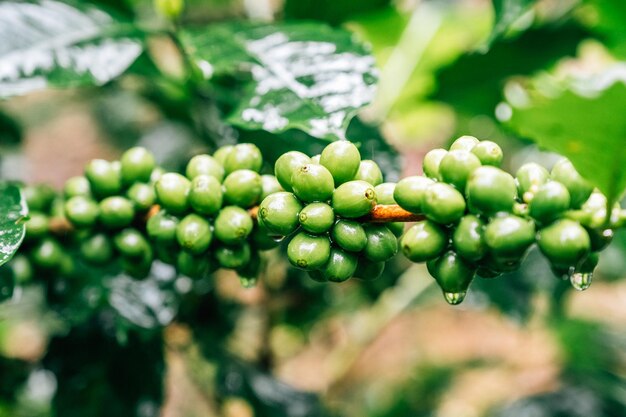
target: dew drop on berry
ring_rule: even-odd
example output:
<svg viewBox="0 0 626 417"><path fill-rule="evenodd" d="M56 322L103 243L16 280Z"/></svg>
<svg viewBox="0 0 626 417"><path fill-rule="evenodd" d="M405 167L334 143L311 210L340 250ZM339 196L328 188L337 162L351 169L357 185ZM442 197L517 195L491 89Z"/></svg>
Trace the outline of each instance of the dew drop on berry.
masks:
<svg viewBox="0 0 626 417"><path fill-rule="evenodd" d="M573 288L579 291L583 291L590 287L593 277L593 273L589 272L582 273L578 272L570 275L570 282Z"/></svg>
<svg viewBox="0 0 626 417"><path fill-rule="evenodd" d="M451 305L457 305L461 303L465 299L466 293L465 291L461 292L444 292L444 297L447 303Z"/></svg>
<svg viewBox="0 0 626 417"><path fill-rule="evenodd" d="M240 276L239 279L241 285L245 288L251 288L255 287L258 281L257 277L250 277Z"/></svg>

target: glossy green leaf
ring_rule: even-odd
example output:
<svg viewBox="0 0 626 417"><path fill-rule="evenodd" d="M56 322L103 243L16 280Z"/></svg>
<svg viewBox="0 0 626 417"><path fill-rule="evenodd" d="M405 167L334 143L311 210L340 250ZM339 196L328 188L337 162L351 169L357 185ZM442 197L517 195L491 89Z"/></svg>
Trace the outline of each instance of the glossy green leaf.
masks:
<svg viewBox="0 0 626 417"><path fill-rule="evenodd" d="M609 73L594 80L588 80L555 94L553 89L548 96L537 91L519 102L524 104L513 108L509 125L520 134L536 142L542 147L561 154L570 159L580 174L589 180L605 194L611 202L616 201L626 188L626 172L624 168L626 161L626 120L619 116L619 109L626 109L626 86L620 79L626 71L622 70ZM584 91L576 86L584 87Z"/></svg>
<svg viewBox="0 0 626 417"><path fill-rule="evenodd" d="M535 4L538 0L491 0L494 8L494 23L492 31L487 42L487 46L488 46L507 32L515 22Z"/></svg>
<svg viewBox="0 0 626 417"><path fill-rule="evenodd" d="M0 182L0 265L2 265L11 259L22 243L25 233L25 227L24 220L28 213L28 209L19 188L16 185Z"/></svg>
<svg viewBox="0 0 626 417"><path fill-rule="evenodd" d="M356 42L348 32L331 28L321 23L289 23L273 25L265 25L241 23L214 24L204 29L185 32L183 41L207 79L219 75L231 75L247 71L253 77L245 95L228 119L232 124L251 130L265 130L271 132L280 132L293 128L300 129L315 137L331 140L345 137L346 128L358 109L369 103L373 98L377 77L373 59L362 45Z"/></svg>
<svg viewBox="0 0 626 417"><path fill-rule="evenodd" d="M101 85L119 76L131 65L142 52L142 45L130 26L114 20L112 16L91 6L78 8L68 4L52 0L26 2L11 0L0 2L0 86L0 98L23 94L50 86L63 87L94 84Z"/></svg>

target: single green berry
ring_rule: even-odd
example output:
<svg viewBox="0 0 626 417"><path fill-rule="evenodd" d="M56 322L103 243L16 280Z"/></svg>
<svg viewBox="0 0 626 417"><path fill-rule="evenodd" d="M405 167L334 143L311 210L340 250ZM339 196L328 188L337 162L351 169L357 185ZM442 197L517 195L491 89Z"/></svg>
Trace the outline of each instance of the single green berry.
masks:
<svg viewBox="0 0 626 417"><path fill-rule="evenodd" d="M193 254L200 254L207 250L212 239L212 234L211 227L208 221L196 214L187 214L179 223L176 229L176 235L179 246Z"/></svg>
<svg viewBox="0 0 626 417"><path fill-rule="evenodd" d="M70 222L77 227L90 227L95 224L99 216L100 212L98 204L95 201L88 197L76 196L67 200L64 207L65 215Z"/></svg>
<svg viewBox="0 0 626 417"><path fill-rule="evenodd" d="M26 223L26 229L25 240L32 241L40 239L44 237L48 234L49 228L49 218L46 214L39 212L30 212L29 217ZM96 207L97 210L97 204Z"/></svg>
<svg viewBox="0 0 626 417"><path fill-rule="evenodd" d="M424 156L422 168L423 168L424 175L432 179L441 180L439 169L440 164L442 159L444 158L448 151L444 149L438 148L430 151Z"/></svg>
<svg viewBox="0 0 626 417"><path fill-rule="evenodd" d="M225 179L223 185L225 202L230 205L236 205L245 208L251 207L259 202L262 192L262 182L261 177L257 172L247 169L242 169L231 172Z"/></svg>
<svg viewBox="0 0 626 417"><path fill-rule="evenodd" d="M301 210L299 214L299 221L303 229L314 234L318 234L326 232L333 226L335 219L333 208L327 204L317 202L319 203L310 203Z"/></svg>
<svg viewBox="0 0 626 417"><path fill-rule="evenodd" d="M358 148L351 142L343 140L333 142L325 147L321 154L319 163L327 168L331 173L334 179L335 187L354 178L360 166L361 158Z"/></svg>
<svg viewBox="0 0 626 417"><path fill-rule="evenodd" d="M201 174L194 177L191 183L191 187L189 192L188 199L189 204L194 211L200 214L207 215L214 215L219 211L222 206L223 200L223 195L222 186L218 180L215 177L203 174Z"/></svg>
<svg viewBox="0 0 626 417"><path fill-rule="evenodd" d="M330 257L330 242L327 236L320 236L310 235L304 232L300 232L289 242L287 250L287 255L290 262L296 267L307 270L319 269L325 265Z"/></svg>
<svg viewBox="0 0 626 417"><path fill-rule="evenodd" d="M519 194L525 202L529 202L541 186L549 181L550 177L548 170L536 163L532 162L531 163L527 163L521 166L516 173L516 178Z"/></svg>
<svg viewBox="0 0 626 417"><path fill-rule="evenodd" d="M418 214L423 212L423 203L427 188L435 182L431 179L423 176L411 176L401 179L396 185L393 196L398 205L407 211Z"/></svg>
<svg viewBox="0 0 626 417"><path fill-rule="evenodd" d="M162 210L149 218L146 225L147 232L150 238L158 242L173 242L176 237L176 230L180 219Z"/></svg>
<svg viewBox="0 0 626 417"><path fill-rule="evenodd" d="M343 282L352 277L356 270L358 263L358 259L356 255L338 248L333 247L330 251L330 255L328 260L321 270L326 280L333 282Z"/></svg>
<svg viewBox="0 0 626 417"><path fill-rule="evenodd" d="M321 201L326 201L330 199L333 194L334 188L334 180L330 172L323 165L307 164L297 170L293 175L291 179L291 184L295 195L301 200L306 202Z"/></svg>
<svg viewBox="0 0 626 417"><path fill-rule="evenodd" d="M154 252L151 246L147 245L144 252L143 252L137 256L130 257L126 256L122 256L122 267L125 273L134 278L138 279L142 279L148 276L151 270L152 263L154 259Z"/></svg>
<svg viewBox="0 0 626 417"><path fill-rule="evenodd" d="M134 208L132 202L126 198L117 196L115 196L106 198L99 203L100 215L100 222L105 226L109 228L122 228L130 225L134 218L135 214Z"/></svg>
<svg viewBox="0 0 626 417"><path fill-rule="evenodd" d="M176 267L178 272L191 278L198 279L205 278L211 271L211 261L209 257L205 255L195 255L186 251L180 251L176 258Z"/></svg>
<svg viewBox="0 0 626 417"><path fill-rule="evenodd" d="M227 206L223 208L215 219L214 232L217 239L226 244L237 244L245 240L252 231L254 223L249 213L245 210L236 206Z"/></svg>
<svg viewBox="0 0 626 417"><path fill-rule="evenodd" d="M164 173L155 184L155 188L158 201L161 206L172 213L179 214L185 212L189 206L188 197L191 187L191 181L185 177L177 173Z"/></svg>
<svg viewBox="0 0 626 417"><path fill-rule="evenodd" d="M214 152L213 157L217 162L223 166L224 166L226 160L235 147L231 145L226 145L228 146L223 146L219 148Z"/></svg>
<svg viewBox="0 0 626 417"><path fill-rule="evenodd" d="M119 194L122 189L122 184L121 169L117 168L116 164L102 159L94 159L87 164L85 170L85 175L89 181L92 192L99 197L104 197Z"/></svg>
<svg viewBox="0 0 626 417"><path fill-rule="evenodd" d="M317 154L311 157L311 163L318 164L320 164L321 158L321 154Z"/></svg>
<svg viewBox="0 0 626 417"><path fill-rule="evenodd" d="M423 202L423 213L430 219L441 224L450 224L459 220L465 212L466 204L463 195L453 187L444 183L434 183L426 189Z"/></svg>
<svg viewBox="0 0 626 417"><path fill-rule="evenodd" d="M331 204L337 215L347 218L357 218L368 214L376 204L376 194L372 185L365 181L359 180L355 180L344 183L333 191Z"/></svg>
<svg viewBox="0 0 626 417"><path fill-rule="evenodd" d="M611 242L614 236L614 231L611 229L586 229L588 233L590 238L591 248L592 251L597 252L604 250Z"/></svg>
<svg viewBox="0 0 626 417"><path fill-rule="evenodd" d="M435 279L444 293L451 294L462 294L460 302L466 293L475 273L475 268L465 261L453 251L448 251L442 256L427 263L427 267L429 272Z"/></svg>
<svg viewBox="0 0 626 417"><path fill-rule="evenodd" d="M559 182L555 181L551 181L540 186L530 202L528 206L530 216L540 223L546 224L559 217L570 207L570 196L569 192L565 186Z"/></svg>
<svg viewBox="0 0 626 417"><path fill-rule="evenodd" d="M480 142L477 138L473 136L466 135L460 137L454 141L451 145L449 149L451 151L460 151L471 152L474 147L480 143Z"/></svg>
<svg viewBox="0 0 626 417"><path fill-rule="evenodd" d="M380 204L388 205L392 204L396 204L396 200L394 198L394 194L396 187L396 183L388 182L377 185L373 188L376 196L377 203Z"/></svg>
<svg viewBox="0 0 626 417"><path fill-rule="evenodd" d="M109 262L113 259L113 245L110 238L105 233L97 233L89 237L81 242L80 249L81 256L88 262L97 265L103 265Z"/></svg>
<svg viewBox="0 0 626 417"><path fill-rule="evenodd" d="M320 283L324 283L328 282L328 281L321 270L308 270L307 273L311 279L315 281Z"/></svg>
<svg viewBox="0 0 626 417"><path fill-rule="evenodd" d="M376 279L380 277L384 270L385 266L385 262L373 262L367 259L363 258L359 258L357 267L353 275L355 278L366 281L371 281Z"/></svg>
<svg viewBox="0 0 626 417"><path fill-rule="evenodd" d="M258 214L259 223L263 225L270 233L280 236L287 236L294 232L299 227L299 213L302 209L302 205L298 199L291 192L277 192L266 197L261 203L259 207Z"/></svg>
<svg viewBox="0 0 626 417"><path fill-rule="evenodd" d="M448 238L443 228L439 225L429 220L424 220L417 223L408 229L402 237L400 241L400 247L404 255L413 262L425 262L433 259L441 255L447 246Z"/></svg>
<svg viewBox="0 0 626 417"><path fill-rule="evenodd" d="M164 242L160 241L154 242L154 248L156 257L161 261L171 265L175 265L176 263L178 254L184 251L181 251L176 241L174 235L174 240L169 242Z"/></svg>
<svg viewBox="0 0 626 417"><path fill-rule="evenodd" d="M131 186L127 192L127 196L131 201L137 211L142 212L149 210L156 202L156 193L153 186L149 184L145 183L136 183Z"/></svg>
<svg viewBox="0 0 626 417"><path fill-rule="evenodd" d="M250 241L256 249L263 251L272 249L277 247L280 243L281 239L279 237L278 239L273 235L262 225L258 223L255 226L250 236Z"/></svg>
<svg viewBox="0 0 626 417"><path fill-rule="evenodd" d="M517 197L517 187L514 178L509 174L493 166L482 166L473 171L468 180L466 194L470 210L480 213L491 215L501 211L511 212Z"/></svg>
<svg viewBox="0 0 626 417"><path fill-rule="evenodd" d="M55 191L49 186L44 184L40 184L35 186L27 186L22 189L22 194L30 211L48 212L56 196Z"/></svg>
<svg viewBox="0 0 626 417"><path fill-rule="evenodd" d="M188 179L192 180L198 176L205 175L215 178L219 183L223 180L225 173L224 167L222 165L218 160L211 156L206 154L200 154L191 158L186 167L186 175Z"/></svg>
<svg viewBox="0 0 626 417"><path fill-rule="evenodd" d="M294 174L304 166L311 163L311 159L303 153L296 151L291 151L281 155L276 161L274 171L276 177L284 190L292 192L292 178Z"/></svg>
<svg viewBox="0 0 626 417"><path fill-rule="evenodd" d="M123 182L127 184L131 184L135 182L147 182L150 180L151 174L156 165L154 155L146 149L142 147L133 147L124 152L120 160L121 166L121 174Z"/></svg>
<svg viewBox="0 0 626 417"><path fill-rule="evenodd" d="M569 160L563 159L555 164L551 172L551 177L552 179L561 183L568 189L571 199L571 207L576 209L581 207L587 200L593 191L593 185L583 178L577 171Z"/></svg>
<svg viewBox="0 0 626 417"><path fill-rule="evenodd" d="M229 269L236 269L244 267L251 260L251 251L250 246L247 242L243 242L235 245L221 245L216 248L214 255L221 267Z"/></svg>
<svg viewBox="0 0 626 417"><path fill-rule="evenodd" d="M30 258L35 266L45 269L54 269L60 267L62 262L64 253L62 248L58 241L50 237L41 240L31 251Z"/></svg>
<svg viewBox="0 0 626 417"><path fill-rule="evenodd" d="M518 257L523 255L531 244L535 241L535 227L533 222L514 215L503 215L492 220L485 228L485 241L492 254L499 257Z"/></svg>
<svg viewBox="0 0 626 417"><path fill-rule="evenodd" d="M367 235L363 227L359 222L350 220L341 219L336 222L331 231L331 236L335 244L348 251L355 252L359 252L363 250L367 244Z"/></svg>
<svg viewBox="0 0 626 417"><path fill-rule="evenodd" d="M491 141L482 141L471 149L471 152L478 157L482 165L488 165L498 167L501 165L503 158L503 152L499 145Z"/></svg>
<svg viewBox="0 0 626 417"><path fill-rule="evenodd" d="M519 269L523 260L526 255L525 251L521 253L499 256L490 253L479 262L481 267L490 271L494 274L510 273Z"/></svg>
<svg viewBox="0 0 626 417"><path fill-rule="evenodd" d="M11 260L9 264L11 268L13 274L13 278L16 284L22 284L32 280L34 276L33 269L32 265L27 256L18 254L14 256Z"/></svg>
<svg viewBox="0 0 626 417"><path fill-rule="evenodd" d="M375 262L384 262L389 260L396 255L398 248L398 242L397 238L385 225L369 224L365 228L367 239L367 243L363 251L364 256L369 260Z"/></svg>
<svg viewBox="0 0 626 417"><path fill-rule="evenodd" d="M487 248L484 235L485 231L485 224L481 219L473 215L465 215L460 221L454 231L452 238L453 249L462 257L470 261L477 261L483 258L487 252Z"/></svg>
<svg viewBox="0 0 626 417"><path fill-rule="evenodd" d="M130 258L141 258L150 250L150 246L147 240L141 232L133 228L127 228L116 234L113 240L116 248L124 256Z"/></svg>
<svg viewBox="0 0 626 417"><path fill-rule="evenodd" d="M355 180L359 180L367 182L375 186L383 183L383 177L382 172L380 168L377 163L371 160L364 160L360 162L360 163L357 171L353 178Z"/></svg>
<svg viewBox="0 0 626 417"><path fill-rule="evenodd" d="M63 189L65 198L68 199L76 196L91 197L91 190L89 181L86 177L82 176L76 176L72 177L66 181Z"/></svg>
<svg viewBox="0 0 626 417"><path fill-rule="evenodd" d="M262 175L261 180L262 192L259 200L261 201L271 194L283 191L283 189L278 181L274 175Z"/></svg>
<svg viewBox="0 0 626 417"><path fill-rule="evenodd" d="M562 219L553 223L540 231L537 236L537 242L541 251L552 264L558 266L563 267L574 266L588 254L591 248L591 243L588 232L578 222L567 219Z"/></svg>
<svg viewBox="0 0 626 417"><path fill-rule="evenodd" d="M160 179L162 175L166 173L166 171L161 167L156 166L153 170L150 177L149 183L153 185Z"/></svg>
<svg viewBox="0 0 626 417"><path fill-rule="evenodd" d="M452 150L446 154L440 163L439 170L442 180L452 185L463 193L469 176L475 169L481 166L480 160L472 153L460 150Z"/></svg>
<svg viewBox="0 0 626 417"><path fill-rule="evenodd" d="M224 167L226 175L238 170L249 170L259 173L263 163L262 153L256 145L248 143L236 144L233 149L228 153L224 161Z"/></svg>

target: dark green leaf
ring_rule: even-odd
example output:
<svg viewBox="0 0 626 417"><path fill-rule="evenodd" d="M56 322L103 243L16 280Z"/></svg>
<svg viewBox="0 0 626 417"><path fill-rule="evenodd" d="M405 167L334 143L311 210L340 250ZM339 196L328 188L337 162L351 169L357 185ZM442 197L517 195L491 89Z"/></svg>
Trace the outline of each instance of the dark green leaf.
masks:
<svg viewBox="0 0 626 417"><path fill-rule="evenodd" d="M209 26L205 29L186 32L183 37L184 43L207 78L218 75L230 75L243 72L251 72L253 80L248 87L245 96L229 117L230 122L245 129L281 132L294 128L300 129L315 137L331 140L345 137L346 128L357 110L370 102L373 97L377 80L374 60L361 44L357 43L348 32L331 28L323 24L309 23L270 25L263 25L240 23L230 23Z"/></svg>
<svg viewBox="0 0 626 417"><path fill-rule="evenodd" d="M0 265L2 265L11 259L21 244L25 234L25 229L24 220L28 213L28 209L19 188L16 185L0 182Z"/></svg>
<svg viewBox="0 0 626 417"><path fill-rule="evenodd" d="M491 45L496 40L504 35L516 21L534 5L538 0L492 0L495 14L493 29L487 41L487 46Z"/></svg>
<svg viewBox="0 0 626 417"><path fill-rule="evenodd" d="M76 7L53 0L28 2L9 0L0 3L0 92L0 98L23 94L50 86L63 87L94 84L101 85L115 78L124 72L142 52L142 44L135 35L132 27L116 21L108 14L92 7Z"/></svg>
<svg viewBox="0 0 626 417"><path fill-rule="evenodd" d="M626 86L620 79L622 71L614 71L594 80L588 80L556 93L552 89L547 96L538 90L528 96L529 102L519 107L514 107L509 125L520 134L536 142L542 147L561 154L570 159L580 174L589 180L605 194L611 203L616 201L626 188L626 172L624 168L626 161L626 119L617 116L616 111L626 108ZM585 86L585 90L581 91L576 85Z"/></svg>

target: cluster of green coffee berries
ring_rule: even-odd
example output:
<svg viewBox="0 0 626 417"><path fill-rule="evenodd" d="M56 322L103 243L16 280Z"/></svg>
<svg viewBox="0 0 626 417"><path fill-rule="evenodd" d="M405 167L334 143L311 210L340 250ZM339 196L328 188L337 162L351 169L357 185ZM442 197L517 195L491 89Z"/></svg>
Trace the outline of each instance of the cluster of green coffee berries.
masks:
<svg viewBox="0 0 626 417"><path fill-rule="evenodd" d="M349 141L337 141L326 146L321 154L312 158L300 152L292 151L281 155L275 163L275 175L284 191L271 194L262 201L258 210L258 223L270 233L280 238L293 235L287 246L287 258L296 267L308 271L311 278L317 281L343 282L354 276L364 279L374 279L381 275L386 261L395 256L398 250L397 234L402 234L402 226L364 223L358 220L369 214L378 202L377 195L389 195L388 189L394 184L384 184L381 170L374 161L361 159L358 148Z"/></svg>
<svg viewBox="0 0 626 417"><path fill-rule="evenodd" d="M407 177L398 182L394 192L394 199L403 208L410 212L423 214L425 218L408 229L401 239L400 246L402 252L410 261L427 263L428 270L441 287L448 302L455 304L462 301L475 275L485 278L494 278L503 273L517 269L530 248L535 242L551 264L556 276L569 278L577 289L584 289L590 284L592 273L598 259L597 252L605 247L612 237L612 230L587 229L577 221L569 218L584 212L592 217L605 214L606 199L579 175L569 160L563 159L549 172L537 163L524 164L514 177L499 168L503 156L499 145L489 141L480 141L473 137L465 136L456 140L449 149L435 149L426 154L423 161L424 175Z"/></svg>

